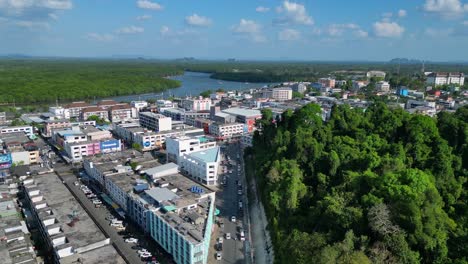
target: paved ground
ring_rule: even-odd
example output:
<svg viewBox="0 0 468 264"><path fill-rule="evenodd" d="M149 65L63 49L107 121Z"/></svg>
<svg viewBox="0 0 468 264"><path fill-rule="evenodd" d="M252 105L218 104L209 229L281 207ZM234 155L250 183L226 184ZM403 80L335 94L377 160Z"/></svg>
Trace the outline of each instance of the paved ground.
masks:
<svg viewBox="0 0 468 264"><path fill-rule="evenodd" d="M140 259L137 253L137 250L130 248L136 244L124 243L124 236L118 234L117 230L109 225L109 221L104 218L112 213L104 205L99 208L96 208L80 189L79 186L75 186L73 183L77 180L76 176L69 170L65 169L65 165L59 166L56 167L59 175L62 179L64 183L82 205L98 226L111 240L113 244L128 263L132 264L147 263ZM132 234L132 237L138 238L141 244L147 249L162 263L170 263L162 254L154 243L154 242L147 239L139 232L128 224L127 231Z"/></svg>
<svg viewBox="0 0 468 264"><path fill-rule="evenodd" d="M245 215L239 209L239 201L243 201L243 210L245 207L246 198L245 187L241 195L238 195L237 179L242 182L242 170L238 171L237 155L239 150L231 144L225 152L231 159L233 165L228 167L232 172L225 175L227 182L227 186L221 186L218 188L216 200L216 207L221 211L218 219L224 222L224 228L216 226L212 236L211 248L213 253L210 257L208 263L219 263L236 264L247 263L248 260L245 256L245 246L248 240L246 232L246 241L241 241L239 235L239 228L242 228L247 231L244 219ZM215 252L218 252L215 248L216 240L220 237L224 238L222 253L222 261L215 261ZM236 222L231 222L231 217L236 216ZM226 233L230 233L231 239L226 239Z"/></svg>

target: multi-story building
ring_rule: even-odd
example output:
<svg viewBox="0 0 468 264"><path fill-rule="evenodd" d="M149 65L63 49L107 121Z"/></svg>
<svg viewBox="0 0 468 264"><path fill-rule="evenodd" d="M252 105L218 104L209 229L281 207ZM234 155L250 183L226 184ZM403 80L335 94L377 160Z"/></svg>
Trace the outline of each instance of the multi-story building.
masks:
<svg viewBox="0 0 468 264"><path fill-rule="evenodd" d="M381 71L370 71L366 73L366 77L369 78L385 78L386 74L385 72Z"/></svg>
<svg viewBox="0 0 468 264"><path fill-rule="evenodd" d="M174 262L180 264L206 264L209 256L210 242L214 219L215 205L215 192L181 175L171 175L162 177L155 183L159 186L145 191L148 227L150 236L173 257Z"/></svg>
<svg viewBox="0 0 468 264"><path fill-rule="evenodd" d="M0 149L3 154L5 161L3 162L5 165L0 167L1 168L9 167L14 164L17 165L26 165L35 164L40 161L39 154L39 150L35 143L27 137L24 132L16 132L10 133L0 134Z"/></svg>
<svg viewBox="0 0 468 264"><path fill-rule="evenodd" d="M164 115L152 113L153 112L140 112L139 117L139 121L141 126L157 131L167 131L172 129L172 120L171 118Z"/></svg>
<svg viewBox="0 0 468 264"><path fill-rule="evenodd" d="M51 113L54 115L56 119L70 119L70 113L69 109L63 108L65 107L58 106L52 107L54 106L50 107L49 108L49 113Z"/></svg>
<svg viewBox="0 0 468 264"><path fill-rule="evenodd" d="M356 80L352 82L353 86L352 87L353 91L358 91L362 88L368 85L368 82L366 81L356 81Z"/></svg>
<svg viewBox="0 0 468 264"><path fill-rule="evenodd" d="M136 117L136 109L131 107L129 104L122 104L118 105L110 106L109 111L110 120L113 122L117 122L122 121L129 120L135 117Z"/></svg>
<svg viewBox="0 0 468 264"><path fill-rule="evenodd" d="M72 162L77 162L82 161L84 156L90 156L99 154L104 153L118 152L122 150L122 145L120 140L115 139L96 141L87 141L72 143L64 143L64 149L68 156Z"/></svg>
<svg viewBox="0 0 468 264"><path fill-rule="evenodd" d="M201 97L197 99L186 99L182 100L181 104L184 109L188 111L209 111L211 106L211 102L212 102L210 98L203 98Z"/></svg>
<svg viewBox="0 0 468 264"><path fill-rule="evenodd" d="M68 190L59 178L54 174L48 174L42 176L24 180L22 189L25 195L26 205L31 213L31 218L27 218L29 225L34 225L39 231L40 238L49 258L51 263L76 263L78 259L82 263L116 263L121 264L125 263L110 242L110 239L105 236L95 224L79 203Z"/></svg>
<svg viewBox="0 0 468 264"><path fill-rule="evenodd" d="M214 122L209 126L209 130L210 134L219 138L229 138L235 136L240 136L243 134L248 132L246 127L245 124L238 123L234 123L224 124Z"/></svg>
<svg viewBox="0 0 468 264"><path fill-rule="evenodd" d="M265 89L267 90L263 91L263 96L264 98L268 98L280 101L292 100L292 92L293 92L292 88L288 87L278 87L280 88Z"/></svg>
<svg viewBox="0 0 468 264"><path fill-rule="evenodd" d="M106 110L110 109L113 105L114 106L122 104L123 103L119 103L113 100L102 100L97 103L97 107L99 107ZM123 104L125 104L124 102Z"/></svg>
<svg viewBox="0 0 468 264"><path fill-rule="evenodd" d="M317 81L323 86L321 87L334 88L335 86L335 79L331 78L321 78Z"/></svg>
<svg viewBox="0 0 468 264"><path fill-rule="evenodd" d="M241 141L241 146L244 147L252 147L253 145L253 135L251 134L244 134L243 136L242 134Z"/></svg>
<svg viewBox="0 0 468 264"><path fill-rule="evenodd" d="M144 101L131 101L131 103L130 103L133 108L135 108L137 112L138 112L147 107L148 107L148 102Z"/></svg>
<svg viewBox="0 0 468 264"><path fill-rule="evenodd" d="M379 81L381 82L376 83L376 90L380 92L389 92L390 88L390 84L388 82L384 81Z"/></svg>
<svg viewBox="0 0 468 264"><path fill-rule="evenodd" d="M10 127L1 127L0 130L0 134L11 133L18 132L22 132L26 133L26 135L30 137L34 135L34 131L32 126L12 126Z"/></svg>
<svg viewBox="0 0 468 264"><path fill-rule="evenodd" d="M181 121L186 122L184 121L188 118L209 118L210 116L210 112L208 111L202 111L198 112L192 111L186 111L185 109L173 108L169 108L167 109L163 109L165 110L161 113L169 118L170 116L173 121Z"/></svg>
<svg viewBox="0 0 468 264"><path fill-rule="evenodd" d="M247 132L253 132L255 129L255 124L256 120L261 118L263 116L262 115L260 111L255 109L237 108L228 108L221 111L224 113L236 116L236 122L244 124L247 126Z"/></svg>
<svg viewBox="0 0 468 264"><path fill-rule="evenodd" d="M427 75L426 83L429 85L439 86L440 85L449 85L451 84L459 86L463 86L465 78L464 73L452 72L447 73L445 72L432 72Z"/></svg>
<svg viewBox="0 0 468 264"><path fill-rule="evenodd" d="M88 120L88 118L92 116L96 116L103 120L108 121L109 119L109 114L108 110L101 107L94 106L90 106L92 107L89 107L82 109L81 114L81 119L84 120Z"/></svg>
<svg viewBox="0 0 468 264"><path fill-rule="evenodd" d="M181 136L179 137L172 137L166 138L166 150L168 157L168 161L172 161L178 164L180 159L182 155L202 150L205 150L216 147L216 142L209 141L204 137L195 137Z"/></svg>
<svg viewBox="0 0 468 264"><path fill-rule="evenodd" d="M69 113L70 118L79 118L81 115L83 109L91 106L91 105L83 101L79 101L81 102L74 102L70 104L64 106L64 110L65 108Z"/></svg>
<svg viewBox="0 0 468 264"><path fill-rule="evenodd" d="M53 133L52 134L53 130L57 129L61 129L71 127L71 124L69 120L61 119L57 119L59 120L46 120L44 126L42 135L46 137L51 137Z"/></svg>
<svg viewBox="0 0 468 264"><path fill-rule="evenodd" d="M197 181L203 184L208 185L216 185L218 178L218 170L220 159L220 148L218 147L208 149L199 151L198 151L183 155L180 160L180 171Z"/></svg>
<svg viewBox="0 0 468 264"><path fill-rule="evenodd" d="M301 82L297 83L296 83L291 86L294 92L298 92L302 94L306 92L307 90L307 85Z"/></svg>

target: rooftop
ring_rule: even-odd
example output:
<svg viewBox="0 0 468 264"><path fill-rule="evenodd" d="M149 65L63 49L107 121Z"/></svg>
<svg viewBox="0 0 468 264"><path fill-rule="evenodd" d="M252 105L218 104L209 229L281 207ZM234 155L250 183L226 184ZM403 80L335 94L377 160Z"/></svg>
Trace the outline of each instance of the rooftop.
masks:
<svg viewBox="0 0 468 264"><path fill-rule="evenodd" d="M261 112L259 110L243 108L230 108L222 110L222 112L233 115L238 115L248 117L254 117L261 116Z"/></svg>
<svg viewBox="0 0 468 264"><path fill-rule="evenodd" d="M170 162L172 163L169 163L162 165L150 168L145 170L145 173L149 175L152 175L163 172L163 171L177 169L178 167L178 165L174 163Z"/></svg>
<svg viewBox="0 0 468 264"><path fill-rule="evenodd" d="M219 160L219 147L214 147L216 148L212 148L200 151L192 152L187 155L201 160L208 163L209 162L217 162L215 161Z"/></svg>

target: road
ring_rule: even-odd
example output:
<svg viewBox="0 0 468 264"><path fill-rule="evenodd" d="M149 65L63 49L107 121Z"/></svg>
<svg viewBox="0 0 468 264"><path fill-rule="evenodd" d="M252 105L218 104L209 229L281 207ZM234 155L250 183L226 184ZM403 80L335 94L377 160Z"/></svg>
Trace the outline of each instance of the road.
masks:
<svg viewBox="0 0 468 264"><path fill-rule="evenodd" d="M222 261L215 261L214 256L209 258L209 263L222 263L231 264L250 263L250 258L246 257L246 250L248 247L248 230L246 218L246 196L245 183L243 175L243 167L239 163L237 157L241 155L240 150L236 144L229 144L223 151L231 160L228 169L228 173L220 177L221 180L224 176L227 182L227 186L220 185L216 195L216 206L220 211L219 219L224 223L224 228L217 226L212 236L212 247L215 247L215 240L220 237L224 238L222 254ZM246 238L245 241L241 241L239 232L240 228L244 229ZM240 181L242 185L242 195L238 195L238 188L237 181ZM226 239L226 233L230 233L232 239ZM239 209L239 202L241 201L243 205L242 210ZM231 221L232 216L236 216L236 222Z"/></svg>
<svg viewBox="0 0 468 264"><path fill-rule="evenodd" d="M69 170L67 165L60 165L55 167L56 171L63 181L65 185L82 205L90 216L98 226L111 240L113 244L126 261L131 264L146 263L146 261L142 261L138 255L137 250L130 248L136 244L124 243L124 236L120 235L117 230L109 225L109 221L105 219L111 213L106 206L101 206L100 208L96 208L80 189L80 187L73 184L77 179L75 175ZM147 239L140 233L138 233L136 228L127 227L127 232L129 231L132 235L132 237L138 238L141 244L142 244L162 263L169 263L166 256L160 255L162 254L154 243L154 242Z"/></svg>

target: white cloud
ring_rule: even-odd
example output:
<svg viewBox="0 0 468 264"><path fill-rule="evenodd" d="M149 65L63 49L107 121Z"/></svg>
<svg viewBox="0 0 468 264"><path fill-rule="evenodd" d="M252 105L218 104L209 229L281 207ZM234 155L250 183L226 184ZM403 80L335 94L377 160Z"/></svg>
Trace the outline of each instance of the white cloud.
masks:
<svg viewBox="0 0 468 264"><path fill-rule="evenodd" d="M379 37L386 37L391 38L400 37L404 32L405 30L406 29L395 22L382 21L380 22L376 22L373 24L374 34Z"/></svg>
<svg viewBox="0 0 468 264"><path fill-rule="evenodd" d="M34 21L38 23L44 21L52 19L56 19L56 13L64 10L68 10L73 8L72 0L0 0L0 16L4 16L20 21Z"/></svg>
<svg viewBox="0 0 468 264"><path fill-rule="evenodd" d="M148 20L152 18L152 16L150 15L140 15L142 16L137 16L136 19L141 21L144 20Z"/></svg>
<svg viewBox="0 0 468 264"><path fill-rule="evenodd" d="M248 38L254 42L264 42L266 41L266 37L262 34L262 26L254 21L253 20L241 19L239 23L239 24L233 26L231 29L233 32Z"/></svg>
<svg viewBox="0 0 468 264"><path fill-rule="evenodd" d="M144 32L144 28L135 26L129 26L127 27L123 27L117 30L116 29L116 33L121 34L133 34L142 33Z"/></svg>
<svg viewBox="0 0 468 264"><path fill-rule="evenodd" d="M402 9L401 8L398 12L398 17L406 17L407 15L407 11Z"/></svg>
<svg viewBox="0 0 468 264"><path fill-rule="evenodd" d="M300 33L299 31L292 29L284 29L278 33L278 39L282 41L292 41L297 40L299 39L301 34Z"/></svg>
<svg viewBox="0 0 468 264"><path fill-rule="evenodd" d="M368 33L368 32L361 29L359 29L353 32L353 33L356 37L363 38L367 38L369 34Z"/></svg>
<svg viewBox="0 0 468 264"><path fill-rule="evenodd" d="M14 25L25 28L32 29L49 29L50 27L50 25L46 22L29 21L25 21L21 20L22 21L18 21L14 22Z"/></svg>
<svg viewBox="0 0 468 264"><path fill-rule="evenodd" d="M258 6L255 10L257 11L255 12L263 13L267 12L271 9L268 7Z"/></svg>
<svg viewBox="0 0 468 264"><path fill-rule="evenodd" d="M463 21L461 24L465 26L468 26L468 19L467 21Z"/></svg>
<svg viewBox="0 0 468 264"><path fill-rule="evenodd" d="M343 33L347 30L355 30L359 29L359 26L355 24L351 23L347 23L349 24L333 24L329 25L326 32L331 36L334 37L343 35Z"/></svg>
<svg viewBox="0 0 468 264"><path fill-rule="evenodd" d="M459 0L426 0L425 4L424 4L423 8L426 12L431 13L438 14L444 17L448 17L457 16L463 13L464 12L468 11L468 4L464 4Z"/></svg>
<svg viewBox="0 0 468 264"><path fill-rule="evenodd" d="M170 30L169 27L165 26L162 26L160 30L160 34L163 35L167 35L165 34L169 33Z"/></svg>
<svg viewBox="0 0 468 264"><path fill-rule="evenodd" d="M211 19L207 18L208 17L201 16L195 13L193 15L185 17L185 23L192 26L196 26L203 27L210 26L212 23Z"/></svg>
<svg viewBox="0 0 468 264"><path fill-rule="evenodd" d="M114 36L111 34L106 34L92 33L88 33L86 36L87 39L95 41L104 42L108 42L114 40Z"/></svg>
<svg viewBox="0 0 468 264"><path fill-rule="evenodd" d="M313 25L314 23L312 17L308 15L305 6L301 4L293 2L286 1L283 2L282 6L277 7L277 12L283 15L283 16L274 20L274 24L285 25L299 24L304 25Z"/></svg>
<svg viewBox="0 0 468 264"><path fill-rule="evenodd" d="M137 6L140 8L145 9L154 10L158 11L163 9L163 6L155 2L152 2L148 0L138 0L137 2Z"/></svg>

